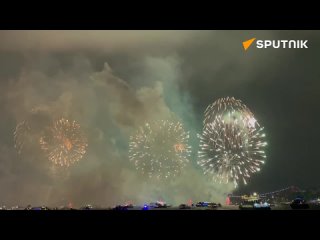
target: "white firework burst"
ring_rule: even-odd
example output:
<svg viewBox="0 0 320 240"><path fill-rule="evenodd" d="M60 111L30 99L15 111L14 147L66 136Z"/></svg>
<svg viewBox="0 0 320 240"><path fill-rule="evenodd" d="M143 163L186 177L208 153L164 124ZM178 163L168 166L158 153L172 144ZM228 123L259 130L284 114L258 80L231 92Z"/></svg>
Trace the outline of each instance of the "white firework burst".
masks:
<svg viewBox="0 0 320 240"><path fill-rule="evenodd" d="M206 113L211 112L213 116L207 115L202 134L197 136L200 138L200 149L198 153L198 163L203 169L205 174L211 174L214 181L221 183L233 182L236 188L240 182L247 184L247 180L253 174L260 171L261 165L265 163L266 155L264 150L266 145L264 129L258 123L248 108L240 104L240 101L233 98L229 98L232 102L236 103L236 107L230 106L223 101L216 101L218 104L213 105L218 109L207 108Z"/></svg>
<svg viewBox="0 0 320 240"><path fill-rule="evenodd" d="M241 100L236 99L233 97L227 97L225 98L221 98L217 100L211 104L207 107L204 114L205 115L204 122L203 120L204 127L208 124L212 123L218 115L223 117L226 122L227 120L232 121L240 117L242 118L246 118L246 122L248 125L248 127L255 127L256 124L258 124L254 117L253 113L250 110Z"/></svg>
<svg viewBox="0 0 320 240"><path fill-rule="evenodd" d="M177 176L189 161L191 150L191 148L188 143L189 137L189 133L185 131L182 124L178 121L165 120L161 120L151 123L147 123L138 130L134 135L130 137L129 150L129 159L142 174L151 178L154 177L158 179L165 179Z"/></svg>

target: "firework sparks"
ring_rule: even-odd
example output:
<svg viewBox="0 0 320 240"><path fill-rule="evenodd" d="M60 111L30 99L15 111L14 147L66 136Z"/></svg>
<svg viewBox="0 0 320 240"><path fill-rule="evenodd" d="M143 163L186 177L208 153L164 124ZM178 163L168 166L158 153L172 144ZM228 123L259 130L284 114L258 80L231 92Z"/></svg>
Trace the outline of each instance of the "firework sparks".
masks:
<svg viewBox="0 0 320 240"><path fill-rule="evenodd" d="M14 134L14 146L20 155L23 149L26 139L27 139L31 129L27 121L23 121L19 123L18 123L15 129Z"/></svg>
<svg viewBox="0 0 320 240"><path fill-rule="evenodd" d="M253 113L250 110L245 104L243 104L241 100L236 99L233 97L228 97L224 98L221 98L209 105L205 111L204 126L213 122L217 116L223 116L225 121L227 121L231 122L240 117L242 118L246 118L246 123L247 123L249 127L255 127L256 124L258 124L254 117Z"/></svg>
<svg viewBox="0 0 320 240"><path fill-rule="evenodd" d="M178 175L183 167L189 162L188 158L190 158L191 148L188 144L189 137L189 133L185 131L182 124L178 121L161 120L163 121L157 121L151 124L147 123L137 131L135 135L130 137L129 150L129 160L134 163L136 169L142 172L142 174L159 179L174 177Z"/></svg>
<svg viewBox="0 0 320 240"><path fill-rule="evenodd" d="M80 125L73 121L72 122L63 118L53 123L53 126L47 130L45 134L40 139L41 149L45 152L49 159L51 161L55 164L62 166L69 166L80 160L86 152L87 145L87 140L84 136L80 128Z"/></svg>
<svg viewBox="0 0 320 240"><path fill-rule="evenodd" d="M43 132L43 130L50 122L50 113L43 109L39 107L35 107L27 114L25 119L17 124L13 134L14 138L14 146L19 154L25 153L29 154L39 150L39 139Z"/></svg>
<svg viewBox="0 0 320 240"><path fill-rule="evenodd" d="M211 105L218 109L207 108L206 113L211 112L214 116L207 115L202 135L199 135L200 141L200 151L197 153L199 158L198 163L203 169L205 174L212 174L213 180L220 183L224 183L233 182L236 188L241 180L245 185L252 174L260 171L261 165L265 163L266 155L264 149L267 144L265 140L265 134L248 108L244 104L240 105L240 101L229 97L228 104L230 99L234 102L236 107L230 106L222 100L215 101L220 104Z"/></svg>

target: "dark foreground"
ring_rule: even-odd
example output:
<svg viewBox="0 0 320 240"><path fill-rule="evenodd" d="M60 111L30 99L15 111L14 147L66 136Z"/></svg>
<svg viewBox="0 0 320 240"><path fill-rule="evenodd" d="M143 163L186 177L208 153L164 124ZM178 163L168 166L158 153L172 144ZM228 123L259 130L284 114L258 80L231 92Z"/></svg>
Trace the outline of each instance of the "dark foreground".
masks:
<svg viewBox="0 0 320 240"><path fill-rule="evenodd" d="M169 206L161 207L139 206L132 206L120 205L112 207L97 207L89 205L80 208L60 207L61 208L53 207L48 207L44 206L36 207L9 207L11 208L4 207L0 208L0 212L4 212L8 210L13 211L11 210L18 211L39 211L48 210L52 211L79 210L86 211L90 210L111 211L167 211L182 211L180 210L189 211L194 211L213 210L218 211L216 210L237 211L235 210L245 211L252 210L256 211L279 210L320 210L320 205L310 205L306 208L299 208L301 209L292 208L289 203L284 204L275 204L268 208L254 208L250 206L248 207L242 208L238 205L223 205L211 207L206 207L188 206L184 204L184 206Z"/></svg>

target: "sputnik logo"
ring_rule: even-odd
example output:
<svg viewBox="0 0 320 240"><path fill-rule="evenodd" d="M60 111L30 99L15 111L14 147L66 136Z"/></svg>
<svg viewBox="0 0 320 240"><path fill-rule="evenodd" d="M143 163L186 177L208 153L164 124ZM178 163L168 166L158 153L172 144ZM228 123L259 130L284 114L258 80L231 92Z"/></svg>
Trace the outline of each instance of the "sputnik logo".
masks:
<svg viewBox="0 0 320 240"><path fill-rule="evenodd" d="M243 42L242 43L244 50L247 51L250 46L256 41L256 48L259 49L265 49L270 48L279 49L277 48L286 49L303 49L308 48L308 40L283 40L256 40L256 38L252 38Z"/></svg>
<svg viewBox="0 0 320 240"><path fill-rule="evenodd" d="M252 43L256 40L256 38L252 38L248 40L243 42L242 43L243 46L245 51L249 48Z"/></svg>

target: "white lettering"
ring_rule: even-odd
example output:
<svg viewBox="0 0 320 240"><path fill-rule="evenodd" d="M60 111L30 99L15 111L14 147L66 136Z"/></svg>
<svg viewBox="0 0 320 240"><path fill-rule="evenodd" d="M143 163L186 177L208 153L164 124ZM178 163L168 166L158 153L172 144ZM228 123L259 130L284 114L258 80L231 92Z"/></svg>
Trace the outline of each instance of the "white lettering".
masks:
<svg viewBox="0 0 320 240"><path fill-rule="evenodd" d="M290 40L288 43L288 48L292 48L296 48L296 41L294 40ZM293 44L293 47L292 46ZM299 48L299 47L298 46L298 48Z"/></svg>
<svg viewBox="0 0 320 240"><path fill-rule="evenodd" d="M263 48L264 47L263 40L259 40L255 43L257 43L257 48Z"/></svg>
<svg viewBox="0 0 320 240"><path fill-rule="evenodd" d="M301 46L299 47L303 48L307 48L309 47L305 44L309 41L307 40L301 40Z"/></svg>
<svg viewBox="0 0 320 240"><path fill-rule="evenodd" d="M265 40L264 48L265 47L266 48L272 45L272 42L269 40Z"/></svg>
<svg viewBox="0 0 320 240"><path fill-rule="evenodd" d="M287 44L288 40L281 40L281 41L283 44L283 48L286 48L286 42Z"/></svg>
<svg viewBox="0 0 320 240"><path fill-rule="evenodd" d="M257 40L256 43L256 48L260 48L258 49L264 48L268 48L270 47L278 49L279 48L295 48L293 49L300 48L308 48L307 44L308 40Z"/></svg>
<svg viewBox="0 0 320 240"><path fill-rule="evenodd" d="M276 46L275 41L273 41L273 48L279 48L280 46L280 41L277 41L277 45Z"/></svg>

